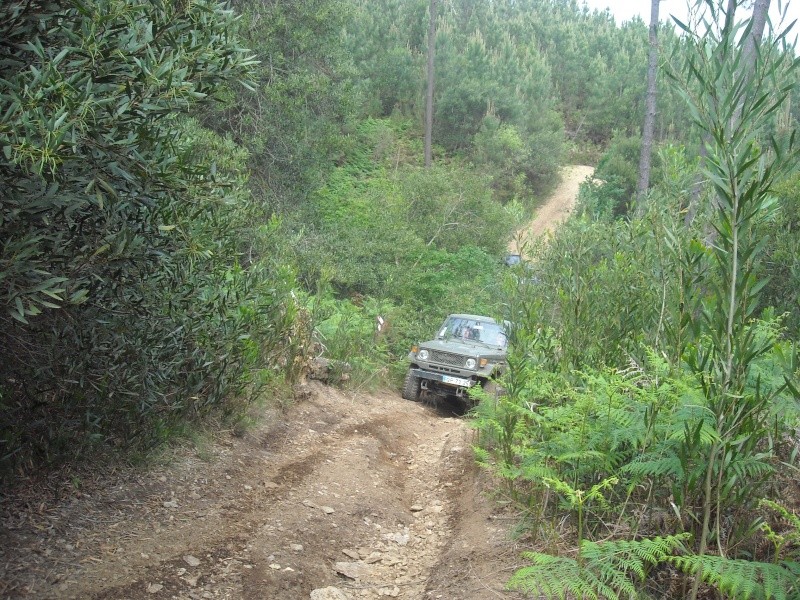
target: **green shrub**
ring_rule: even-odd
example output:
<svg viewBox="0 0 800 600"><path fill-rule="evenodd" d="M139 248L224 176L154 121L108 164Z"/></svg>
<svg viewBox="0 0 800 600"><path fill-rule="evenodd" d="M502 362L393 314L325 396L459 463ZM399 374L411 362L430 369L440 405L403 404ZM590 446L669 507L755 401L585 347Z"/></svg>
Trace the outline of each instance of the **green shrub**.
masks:
<svg viewBox="0 0 800 600"><path fill-rule="evenodd" d="M235 15L223 5L202 0L189 5L157 0L144 5L117 0L98 0L80 3L4 3L0 11L5 43L0 51L5 68L0 85L0 146L6 160L0 164L4 192L0 212L0 274L3 310L0 320L0 378L4 407L0 420L2 468L80 457L84 449L108 445L150 447L181 427L179 422L211 411L230 409L245 393L254 391L265 368L291 377L299 349L283 341L304 329L301 310L290 297L293 275L259 256L277 231L254 226L264 215L245 190L245 153L229 139L211 134L186 115L189 109L212 100L224 87L248 77L254 62L234 36Z"/></svg>

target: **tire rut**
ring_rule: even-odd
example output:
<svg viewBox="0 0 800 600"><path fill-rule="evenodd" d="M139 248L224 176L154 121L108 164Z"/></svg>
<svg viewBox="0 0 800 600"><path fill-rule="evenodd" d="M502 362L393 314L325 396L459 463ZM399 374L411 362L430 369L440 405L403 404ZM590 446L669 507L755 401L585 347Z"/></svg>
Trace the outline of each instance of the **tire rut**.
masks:
<svg viewBox="0 0 800 600"><path fill-rule="evenodd" d="M10 528L12 542L29 550L14 557L6 551L0 558L14 568L13 597L70 598L308 598L312 589L339 585L346 597L422 597L431 571L450 534L454 467L468 448L463 444L464 423L431 407L402 400L395 394L352 396L321 386L312 386L313 398L292 408L281 427L265 425L244 438L223 439L200 458L188 450L171 465L102 482L96 489L51 507L47 526L54 534L42 536L26 526Z"/></svg>

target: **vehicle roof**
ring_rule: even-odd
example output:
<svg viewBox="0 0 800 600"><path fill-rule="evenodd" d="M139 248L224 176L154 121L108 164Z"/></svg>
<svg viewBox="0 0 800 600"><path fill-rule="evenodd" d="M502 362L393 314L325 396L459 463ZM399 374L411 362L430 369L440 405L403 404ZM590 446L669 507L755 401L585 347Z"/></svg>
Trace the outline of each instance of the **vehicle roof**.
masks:
<svg viewBox="0 0 800 600"><path fill-rule="evenodd" d="M448 316L448 318L452 317L459 318L475 320L488 321L486 322L496 323L496 320L491 317L469 314L452 314Z"/></svg>

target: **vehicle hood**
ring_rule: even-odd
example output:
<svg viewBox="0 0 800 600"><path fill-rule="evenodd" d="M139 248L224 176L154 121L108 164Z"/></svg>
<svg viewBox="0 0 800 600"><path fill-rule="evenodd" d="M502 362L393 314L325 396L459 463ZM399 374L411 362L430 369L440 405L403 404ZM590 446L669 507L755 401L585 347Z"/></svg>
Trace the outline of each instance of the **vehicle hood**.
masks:
<svg viewBox="0 0 800 600"><path fill-rule="evenodd" d="M462 340L432 340L420 344L420 348L469 356L477 356L489 358L494 356L503 358L506 354L506 350L496 346L492 346L479 342L473 342Z"/></svg>

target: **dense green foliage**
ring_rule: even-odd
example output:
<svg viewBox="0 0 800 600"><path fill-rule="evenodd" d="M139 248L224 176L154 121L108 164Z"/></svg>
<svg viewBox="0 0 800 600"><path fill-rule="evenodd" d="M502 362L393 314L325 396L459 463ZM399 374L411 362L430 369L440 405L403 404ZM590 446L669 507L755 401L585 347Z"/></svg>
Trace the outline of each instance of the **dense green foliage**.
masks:
<svg viewBox="0 0 800 600"><path fill-rule="evenodd" d="M502 154L487 154L488 149L507 146L509 135L518 135L521 148L513 153L526 163L515 170L533 191L538 191L550 181L564 148L579 156L594 155L593 148L603 147L615 136L637 135L641 125L647 57L647 27L638 19L617 28L609 13L588 11L573 0L504 1L487 3L453 1L444 3L438 17L436 105L434 119L435 141L448 150L458 150L480 163L488 158L502 162ZM400 113L421 118L427 5L426 1L384 0L380 2L358 2L357 18L349 24L346 43L363 78L357 84L366 101L365 108L372 116ZM679 97L662 76L659 88L660 102L656 127L658 139L683 138L689 133L687 116ZM660 35L665 49L681 48L671 26L665 25Z"/></svg>
<svg viewBox="0 0 800 600"><path fill-rule="evenodd" d="M251 71L252 90L233 85L226 103L204 113L203 124L222 134L227 134L248 150L249 187L258 202L280 212L305 199L322 184L334 161L342 159L348 146L342 135L342 127L354 110L354 100L351 90L349 60L339 42L339 34L349 14L346 0L318 0L290 3L273 1L238 0L233 3L241 15L237 29L242 41L260 61Z"/></svg>
<svg viewBox="0 0 800 600"><path fill-rule="evenodd" d="M150 443L161 439L176 422L232 400L254 381L250 371L265 364L291 365L295 348L280 341L294 325L297 308L288 296L293 281L266 263L247 265L241 251L268 243L273 231L252 224L262 213L244 190L246 154L230 141L200 128L187 112L249 76L254 59L236 42L234 13L215 2L172 3L100 0L86 3L4 3L0 16L3 27L0 142L4 157L0 170L3 192L0 222L0 277L4 309L0 319L0 395L2 409L0 456L4 462L48 460L78 454L86 444Z"/></svg>
<svg viewBox="0 0 800 600"><path fill-rule="evenodd" d="M503 481L508 495L526 510L528 533L541 545L558 548L564 515L571 517L578 557L530 553L531 566L518 571L508 585L549 597L634 598L647 593L656 597L697 598L703 583L728 598L797 598L800 567L796 545L797 515L766 497L796 505L796 498L784 494L785 482L797 477L795 433L800 422L797 351L783 324L797 320L797 292L786 295L785 281L770 283L775 253L785 252L791 243L797 146L773 124L790 92L798 63L781 52L765 50L744 69L745 20L733 27L713 29L704 36L687 35L684 70L672 72L705 147L699 198L695 197L698 163L677 146L662 147L656 184L639 217L628 212L637 157L634 140L624 138L613 144L598 168L603 180L583 187L581 216L570 221L550 244L536 251L537 280L511 291L508 314L517 323L505 398L483 400L475 422L483 437L479 457ZM661 554L646 550L654 541L671 540ZM795 260L784 256L781 270L790 279ZM693 221L684 218L693 201L698 203ZM789 313L781 318L765 299Z"/></svg>
<svg viewBox="0 0 800 600"><path fill-rule="evenodd" d="M509 236L516 220L505 208L491 199L492 192L486 180L459 163L423 169L417 140L409 140L407 120L365 120L353 135L351 156L331 173L328 183L315 194L303 220L308 224L294 246L299 279L317 294L318 320L332 358L369 362L368 372L388 361L397 369L410 344L435 328L446 313L466 310L491 313L499 312L498 254L502 251L502 240ZM389 335L375 346L373 322L379 314L393 323ZM334 331L349 341L331 340ZM344 319L351 325L347 330L340 326Z"/></svg>

